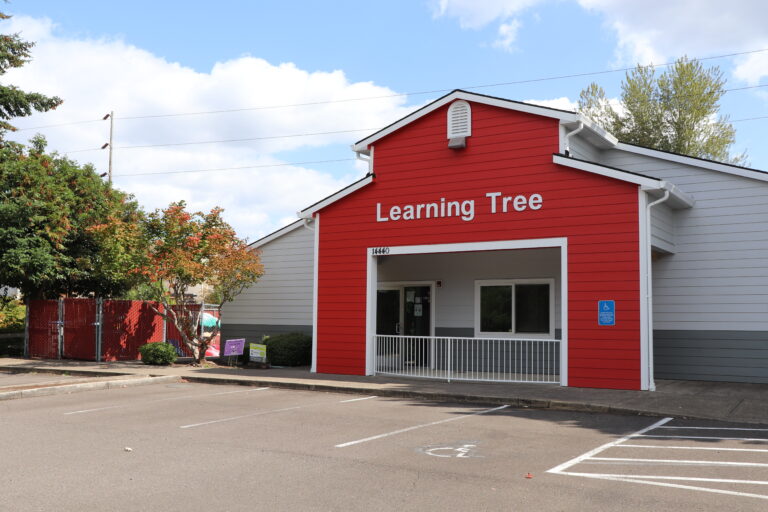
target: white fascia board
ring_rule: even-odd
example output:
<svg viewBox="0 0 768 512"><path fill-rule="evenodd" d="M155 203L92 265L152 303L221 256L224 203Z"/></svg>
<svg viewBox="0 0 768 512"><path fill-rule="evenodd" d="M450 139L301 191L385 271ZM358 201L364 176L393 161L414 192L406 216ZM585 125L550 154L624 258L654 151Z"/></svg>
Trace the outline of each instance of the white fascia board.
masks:
<svg viewBox="0 0 768 512"><path fill-rule="evenodd" d="M545 107L475 94L463 91L455 91L443 97L390 125L353 145L352 146L353 151L365 154L369 145L414 121L436 110L449 103L459 99L522 112L557 119L561 121L571 123L585 120L580 114L555 110ZM588 121L591 129L592 123Z"/></svg>
<svg viewBox="0 0 768 512"><path fill-rule="evenodd" d="M370 184L373 180L373 176L371 175L360 180L313 205L305 209L298 212L298 216L303 219L311 219L314 213L348 195Z"/></svg>
<svg viewBox="0 0 768 512"><path fill-rule="evenodd" d="M695 204L695 199L691 196L681 190L675 185L667 181L662 181L661 184L662 184L661 188L656 187L652 188L648 188L642 187L642 189L648 192L651 197L658 199L662 197L664 191L669 191L670 193L669 199L665 202L673 209L687 209L692 208Z"/></svg>
<svg viewBox="0 0 768 512"><path fill-rule="evenodd" d="M556 164L581 170L623 181L633 183L653 190L663 188L664 182L656 179L641 176L592 163L581 161L555 154L552 161Z"/></svg>
<svg viewBox="0 0 768 512"><path fill-rule="evenodd" d="M302 226L304 222L302 219L300 219L286 226L275 231L270 234L255 241L248 245L253 249L258 248L288 233L289 233Z"/></svg>
<svg viewBox="0 0 768 512"><path fill-rule="evenodd" d="M579 118L577 122L562 121L562 125L571 129L578 127L579 123L583 123L584 127L586 131L581 134L578 134L579 137L583 136L589 139L599 147L608 149L609 148L615 148L619 142L617 138L607 131L598 125L591 119L580 114L577 114Z"/></svg>
<svg viewBox="0 0 768 512"><path fill-rule="evenodd" d="M615 148L619 150L634 153L687 165L744 177L764 182L768 182L768 173L760 170L747 168L709 161L693 157L675 154L648 148L636 146L619 142Z"/></svg>

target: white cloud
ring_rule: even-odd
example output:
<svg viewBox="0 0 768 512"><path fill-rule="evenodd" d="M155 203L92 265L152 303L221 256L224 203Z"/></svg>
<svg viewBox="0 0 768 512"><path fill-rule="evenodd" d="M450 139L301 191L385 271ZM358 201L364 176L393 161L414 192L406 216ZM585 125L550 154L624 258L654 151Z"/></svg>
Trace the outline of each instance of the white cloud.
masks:
<svg viewBox="0 0 768 512"><path fill-rule="evenodd" d="M719 0L647 0L639 1L617 0L570 0L578 3L581 7L602 17L605 25L616 37L617 45L615 51L618 65L661 64L681 56L700 57L768 48L768 32L765 27L765 21L768 17L768 3L764 0L741 0L724 4ZM441 0L432 4L435 17L445 16L458 19L460 26L466 29L479 29L493 23L498 23L499 37L493 46L507 50L512 47L519 26L515 17L525 10L547 0ZM760 53L735 59L737 67L733 77L753 85L768 74L768 54Z"/></svg>
<svg viewBox="0 0 768 512"><path fill-rule="evenodd" d="M516 40L518 31L521 26L521 22L516 19L512 19L511 21L500 24L498 31L498 38L493 44L493 46L510 52L514 50L513 44Z"/></svg>
<svg viewBox="0 0 768 512"><path fill-rule="evenodd" d="M526 9L543 1L544 0L440 0L436 3L433 2L433 12L436 17L444 16L458 18L461 28L479 29L499 19L505 20Z"/></svg>
<svg viewBox="0 0 768 512"><path fill-rule="evenodd" d="M596 12L604 17L606 25L614 31L618 41L617 56L622 63L632 65L638 63L662 63L685 54L695 57L768 48L768 33L765 28L765 21L768 17L768 4L763 0L742 0L725 4L717 0L645 0L641 2L630 2L623 0L577 0L582 7ZM752 83L768 75L768 61L763 54L756 54L743 60L739 70L734 74L737 78Z"/></svg>
<svg viewBox="0 0 768 512"><path fill-rule="evenodd" d="M76 39L59 37L52 21L19 16L0 24L0 33L21 32L23 38L36 41L31 64L8 72L3 79L22 88L62 97L66 102L55 111L14 121L20 128L97 119L115 109L114 173L116 186L134 194L147 209L160 208L177 199L186 199L191 208L207 210L217 205L225 208L225 218L241 235L253 239L274 230L295 217L295 212L362 176L365 166L348 162L311 167L304 165L257 167L298 161L354 158L348 144L410 112L403 96L395 96L392 90L367 82L351 83L341 70L308 72L290 63L275 65L250 55L216 64L209 72L200 72L166 60L117 39ZM49 149L62 152L100 147L108 139L108 120L42 130L49 140ZM128 149L124 146L248 138L352 130L364 131L303 137L273 138L254 141ZM250 107L315 103L319 104L293 108L271 108L219 114L139 119L123 119L136 115L198 112ZM236 167L258 166L254 169L150 176L124 176L133 173L169 170ZM69 153L81 162L92 161L101 172L106 170L107 151ZM35 130L16 132L15 140L27 140ZM380 98L361 102L354 99L372 97Z"/></svg>
<svg viewBox="0 0 768 512"><path fill-rule="evenodd" d="M525 100L525 103L527 103L553 108L564 110L572 111L576 111L578 107L578 102L573 101L566 97L557 98L541 100L533 99Z"/></svg>

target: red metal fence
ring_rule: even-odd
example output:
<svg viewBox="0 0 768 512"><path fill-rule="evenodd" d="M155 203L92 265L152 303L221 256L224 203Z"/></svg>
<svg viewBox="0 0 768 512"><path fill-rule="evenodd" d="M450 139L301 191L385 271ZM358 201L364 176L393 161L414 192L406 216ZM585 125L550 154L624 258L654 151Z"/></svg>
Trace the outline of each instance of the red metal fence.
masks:
<svg viewBox="0 0 768 512"><path fill-rule="evenodd" d="M96 342L97 329L96 300L80 299L63 299L63 341L61 345L62 358L67 359L96 360L98 348Z"/></svg>
<svg viewBox="0 0 768 512"><path fill-rule="evenodd" d="M31 300L29 304L27 350L29 356L47 358L57 358L59 355L59 340L60 336L59 321L59 305L58 301Z"/></svg>
<svg viewBox="0 0 768 512"><path fill-rule="evenodd" d="M103 361L133 360L138 359L138 348L145 343L163 342L163 318L155 313L149 304L139 301L109 300L103 302L102 308L101 331L101 353ZM162 312L162 306L155 303L155 307Z"/></svg>
<svg viewBox="0 0 768 512"><path fill-rule="evenodd" d="M30 300L28 307L28 334L25 352L27 356L53 359L60 358L105 361L134 360L140 359L138 348L145 343L168 342L175 346L180 356L192 356L191 352L180 341L181 337L172 322L167 322L153 311L149 303L141 301L88 299L62 299L58 300ZM217 309L196 303L191 309L198 311L203 307L203 314L217 318L221 317ZM205 355L215 357L219 355L218 335ZM200 332L204 335L206 330L201 321ZM154 304L161 311L162 306Z"/></svg>

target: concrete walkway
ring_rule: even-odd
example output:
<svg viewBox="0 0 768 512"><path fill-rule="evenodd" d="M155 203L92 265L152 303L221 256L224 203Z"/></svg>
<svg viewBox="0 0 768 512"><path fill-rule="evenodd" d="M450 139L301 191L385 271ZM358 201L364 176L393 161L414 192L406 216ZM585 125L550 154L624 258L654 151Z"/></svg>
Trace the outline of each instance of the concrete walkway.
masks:
<svg viewBox="0 0 768 512"><path fill-rule="evenodd" d="M252 369L223 367L201 368L184 365L165 367L150 366L137 362L97 363L93 362L0 358L0 372L42 372L84 376L168 376L195 382L263 386L433 400L504 404L520 407L691 418L762 424L768 424L768 384L752 384L662 380L657 382L657 390L653 392L574 388L537 384L514 384L455 382L409 379L380 376L369 377L340 375L312 374L305 368Z"/></svg>

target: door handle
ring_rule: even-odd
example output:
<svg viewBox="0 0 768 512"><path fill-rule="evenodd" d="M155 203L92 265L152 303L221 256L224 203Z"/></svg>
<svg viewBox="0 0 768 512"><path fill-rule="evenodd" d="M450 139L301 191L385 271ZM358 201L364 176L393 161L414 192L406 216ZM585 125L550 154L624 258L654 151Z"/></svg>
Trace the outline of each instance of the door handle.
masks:
<svg viewBox="0 0 768 512"><path fill-rule="evenodd" d="M395 329L397 335L401 334L400 325L399 321L397 324L396 322Z"/></svg>

